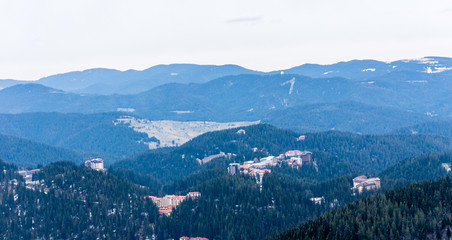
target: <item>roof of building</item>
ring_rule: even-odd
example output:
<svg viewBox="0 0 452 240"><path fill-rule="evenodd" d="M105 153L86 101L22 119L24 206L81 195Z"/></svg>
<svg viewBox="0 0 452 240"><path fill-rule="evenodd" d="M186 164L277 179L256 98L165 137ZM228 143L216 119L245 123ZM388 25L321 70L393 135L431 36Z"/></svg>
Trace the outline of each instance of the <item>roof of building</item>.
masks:
<svg viewBox="0 0 452 240"><path fill-rule="evenodd" d="M356 177L352 180L355 182L362 182L367 180L367 176L363 175Z"/></svg>
<svg viewBox="0 0 452 240"><path fill-rule="evenodd" d="M275 158L274 156L268 156L260 159L261 163L263 161L269 161Z"/></svg>
<svg viewBox="0 0 452 240"><path fill-rule="evenodd" d="M159 209L158 212L160 214L164 214L164 213L168 214L172 213L172 209Z"/></svg>
<svg viewBox="0 0 452 240"><path fill-rule="evenodd" d="M299 150L298 150L290 150L285 153L287 154L298 154L303 152Z"/></svg>
<svg viewBox="0 0 452 240"><path fill-rule="evenodd" d="M146 197L151 199L154 200L160 200L163 198L159 198L154 196L146 196Z"/></svg>
<svg viewBox="0 0 452 240"><path fill-rule="evenodd" d="M251 167L253 165L249 164L244 164L246 165L240 165L240 168L245 169L247 169Z"/></svg>

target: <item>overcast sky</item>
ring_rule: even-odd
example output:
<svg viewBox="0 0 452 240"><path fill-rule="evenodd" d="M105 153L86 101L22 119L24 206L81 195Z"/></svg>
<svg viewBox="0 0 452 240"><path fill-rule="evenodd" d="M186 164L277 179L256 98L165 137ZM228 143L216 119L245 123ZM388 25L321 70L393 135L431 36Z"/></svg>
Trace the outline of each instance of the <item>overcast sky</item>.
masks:
<svg viewBox="0 0 452 240"><path fill-rule="evenodd" d="M151 1L79 0L67 1L63 0L47 1L0 0L0 79L8 78L30 80L58 73L100 67L120 69L144 69L157 64L182 63L211 64L237 64L251 69L267 71L288 68L306 63L319 63L324 64L355 59L393 60L429 56L441 56L452 57L452 0L279 0L275 1L257 0L171 0Z"/></svg>

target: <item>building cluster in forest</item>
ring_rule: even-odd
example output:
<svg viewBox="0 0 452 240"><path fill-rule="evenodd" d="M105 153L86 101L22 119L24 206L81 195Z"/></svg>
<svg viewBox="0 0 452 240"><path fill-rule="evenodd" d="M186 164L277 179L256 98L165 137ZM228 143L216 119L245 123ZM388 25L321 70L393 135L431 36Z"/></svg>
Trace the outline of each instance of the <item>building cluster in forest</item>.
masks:
<svg viewBox="0 0 452 240"><path fill-rule="evenodd" d="M36 189L43 190L46 194L48 191L48 187L47 189L44 185L44 181L42 179L41 181L37 180L33 181L33 175L39 172L41 170L39 169L34 169L30 170L19 170L17 173L22 176L25 182L25 185L27 189L36 190Z"/></svg>
<svg viewBox="0 0 452 240"><path fill-rule="evenodd" d="M230 163L228 169L229 175L235 175L240 173L251 176L255 177L257 185L258 183L262 190L262 184L263 176L267 173L272 173L270 168L279 165L286 164L292 167L298 168L304 165L314 165L316 168L316 165L312 157L312 152L306 151L294 150L290 150L285 153L278 156L269 156L253 161L245 161L242 165L238 163Z"/></svg>
<svg viewBox="0 0 452 240"><path fill-rule="evenodd" d="M293 167L300 167L304 165L308 165L315 164L312 157L312 152L306 151L295 150L287 151L287 152L276 157L272 156L264 157L257 161L245 161L242 165L238 163L231 163L228 168L228 174L233 175L241 173L252 176L264 175L267 172L271 172L270 168L278 165L279 164L286 164Z"/></svg>
<svg viewBox="0 0 452 240"><path fill-rule="evenodd" d="M363 190L367 190L366 191L375 189L380 189L381 187L380 182L380 178L376 177L377 178L367 178L367 176L363 175L356 177L353 180L353 190L358 191L358 193L362 193Z"/></svg>
<svg viewBox="0 0 452 240"><path fill-rule="evenodd" d="M186 195L165 195L165 196L161 198L154 196L147 196L147 198L151 199L154 203L159 209L159 214L163 214L168 216L173 212L171 211L177 207L177 206L188 198L192 199L196 199L200 197L202 193L198 192L190 192Z"/></svg>

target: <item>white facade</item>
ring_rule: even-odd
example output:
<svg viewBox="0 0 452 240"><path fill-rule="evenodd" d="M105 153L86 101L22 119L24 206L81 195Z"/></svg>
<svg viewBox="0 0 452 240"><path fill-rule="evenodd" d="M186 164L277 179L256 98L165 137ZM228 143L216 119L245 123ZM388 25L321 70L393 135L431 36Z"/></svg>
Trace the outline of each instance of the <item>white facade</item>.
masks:
<svg viewBox="0 0 452 240"><path fill-rule="evenodd" d="M105 171L104 165L103 163L103 159L99 158L95 158L93 159L92 159L85 161L85 166L94 170L101 171Z"/></svg>

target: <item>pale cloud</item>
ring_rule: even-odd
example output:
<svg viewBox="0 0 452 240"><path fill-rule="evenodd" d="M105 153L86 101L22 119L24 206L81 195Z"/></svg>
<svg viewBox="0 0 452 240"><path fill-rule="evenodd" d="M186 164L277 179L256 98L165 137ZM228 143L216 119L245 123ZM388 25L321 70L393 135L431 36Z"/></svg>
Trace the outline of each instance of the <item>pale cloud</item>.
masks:
<svg viewBox="0 0 452 240"><path fill-rule="evenodd" d="M56 73L99 67L121 69L144 69L157 64L182 63L213 64L237 64L257 70L268 71L287 68L311 62L324 64L354 59L394 60L436 55L452 57L452 13L452 0L340 0L303 1L297 0L281 0L277 1L261 0L189 0L172 0L160 1L138 0L123 1L117 0L80 0L76 1L60 0L18 0L14 1L0 1L0 79L36 79Z"/></svg>
<svg viewBox="0 0 452 240"><path fill-rule="evenodd" d="M264 18L260 16L256 16L254 17L248 17L236 18L230 19L225 22L230 23L235 23L252 22L257 22L262 20Z"/></svg>
<svg viewBox="0 0 452 240"><path fill-rule="evenodd" d="M441 10L440 13L447 14L452 13L452 8L448 8Z"/></svg>

